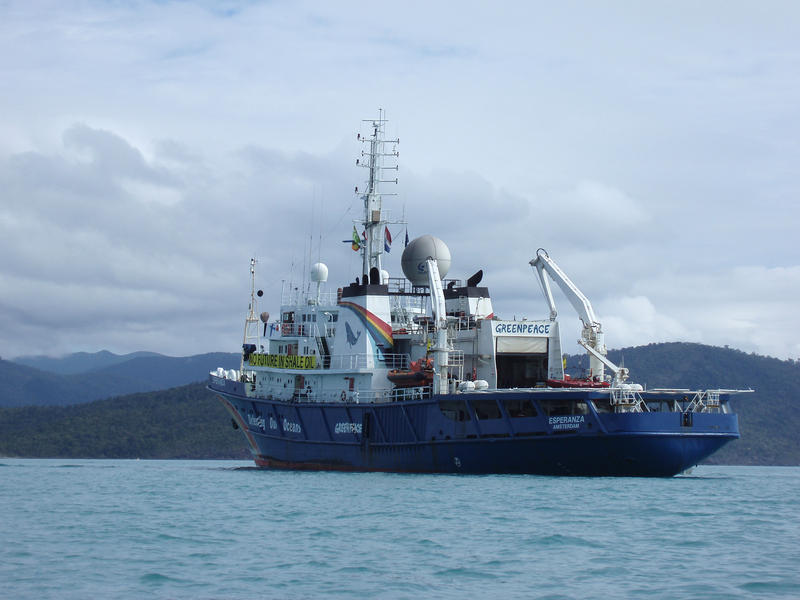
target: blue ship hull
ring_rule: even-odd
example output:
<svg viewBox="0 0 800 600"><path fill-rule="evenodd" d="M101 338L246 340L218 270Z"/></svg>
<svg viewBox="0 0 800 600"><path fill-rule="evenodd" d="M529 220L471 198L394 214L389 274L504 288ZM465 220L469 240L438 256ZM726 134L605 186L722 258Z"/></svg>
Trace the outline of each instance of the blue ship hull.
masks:
<svg viewBox="0 0 800 600"><path fill-rule="evenodd" d="M726 443L739 437L737 418L735 414L673 411L615 413L598 411L596 407L608 394L589 390L539 391L504 391L475 394L443 395L421 400L378 404L326 403L289 403L245 396L243 384L228 381L224 387L209 386L230 412L234 426L244 431L257 466L295 469L440 473L504 473L593 476L674 476L702 461ZM581 406L584 412L552 416L545 407L555 403L562 407ZM508 407L523 404L529 408L524 415L512 414Z"/></svg>

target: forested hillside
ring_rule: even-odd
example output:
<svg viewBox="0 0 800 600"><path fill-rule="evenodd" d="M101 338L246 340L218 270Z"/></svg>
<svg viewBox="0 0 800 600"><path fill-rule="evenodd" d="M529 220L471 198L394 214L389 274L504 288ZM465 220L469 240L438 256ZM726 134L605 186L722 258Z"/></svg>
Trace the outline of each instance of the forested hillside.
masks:
<svg viewBox="0 0 800 600"><path fill-rule="evenodd" d="M229 415L201 383L162 391L142 393L72 406L25 407L0 409L0 455L42 457L155 458L248 458L249 452L241 432L232 430ZM733 409L739 415L742 438L729 444L707 462L719 464L800 465L800 444L796 432L800 426L800 414L794 410L800 386L800 363L696 344L672 343L629 348L610 352L609 358L630 368L632 379L650 387L675 387L699 389L730 388L753 388L755 392L734 397ZM568 357L568 369L577 376L585 357Z"/></svg>
<svg viewBox="0 0 800 600"><path fill-rule="evenodd" d="M32 457L113 458L245 458L250 456L242 432L233 430L229 416L220 403L205 388L204 384L195 384L162 391L138 394L66 407L29 407L0 409L0 456Z"/></svg>

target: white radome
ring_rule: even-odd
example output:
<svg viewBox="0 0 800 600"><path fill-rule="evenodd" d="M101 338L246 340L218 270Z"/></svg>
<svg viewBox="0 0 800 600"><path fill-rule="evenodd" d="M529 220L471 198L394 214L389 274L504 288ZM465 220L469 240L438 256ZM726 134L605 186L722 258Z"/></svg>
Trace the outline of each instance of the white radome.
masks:
<svg viewBox="0 0 800 600"><path fill-rule="evenodd" d="M328 267L323 263L315 263L311 268L310 272L311 282L326 282L328 278Z"/></svg>
<svg viewBox="0 0 800 600"><path fill-rule="evenodd" d="M403 271L407 279L414 285L428 285L428 278L426 262L427 258L436 258L440 279L444 279L448 272L451 264L451 254L446 244L440 239L430 235L423 235L411 241L403 252L401 262Z"/></svg>

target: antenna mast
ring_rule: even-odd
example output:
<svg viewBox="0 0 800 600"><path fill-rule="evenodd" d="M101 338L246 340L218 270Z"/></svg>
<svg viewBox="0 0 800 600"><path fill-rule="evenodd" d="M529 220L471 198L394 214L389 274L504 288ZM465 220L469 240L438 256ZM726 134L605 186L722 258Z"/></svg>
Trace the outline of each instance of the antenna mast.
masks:
<svg viewBox="0 0 800 600"><path fill-rule="evenodd" d="M361 195L364 205L364 218L361 224L366 235L366 241L362 247L363 273L368 274L373 267L382 270L381 256L384 252L384 229L387 223L382 212L382 195L396 195L396 193L380 193L380 183L398 183L398 179L382 179L384 171L399 170L398 164L384 165L385 159L396 160L399 155L396 147L399 143L399 139L388 140L384 139L386 119L384 110L380 109L378 119L363 120L373 129L369 136L362 136L359 132L357 139L369 147L361 151L361 158L356 160L357 165L368 169L369 173L365 190ZM386 144L392 144L391 151L386 151Z"/></svg>
<svg viewBox="0 0 800 600"><path fill-rule="evenodd" d="M255 268L257 260L252 257L250 263L251 285L251 297L249 307L249 311L245 322L242 357L240 365L240 372L244 371L244 356L248 353L247 348L249 344L253 346L253 351L257 346L259 335L258 319L256 314ZM261 290L257 294L262 295Z"/></svg>

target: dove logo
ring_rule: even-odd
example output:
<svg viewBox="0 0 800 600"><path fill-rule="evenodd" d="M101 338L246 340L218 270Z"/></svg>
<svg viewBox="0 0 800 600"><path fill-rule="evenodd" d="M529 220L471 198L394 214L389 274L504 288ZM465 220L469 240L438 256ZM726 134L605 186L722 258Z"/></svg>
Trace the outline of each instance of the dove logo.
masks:
<svg viewBox="0 0 800 600"><path fill-rule="evenodd" d="M340 306L353 310L360 322L377 345L382 347L389 348L393 346L392 330L391 326L363 307L354 303L344 301L339 303ZM348 341L351 346L357 342L362 332L360 329L356 335L350 326L346 324L345 327Z"/></svg>

